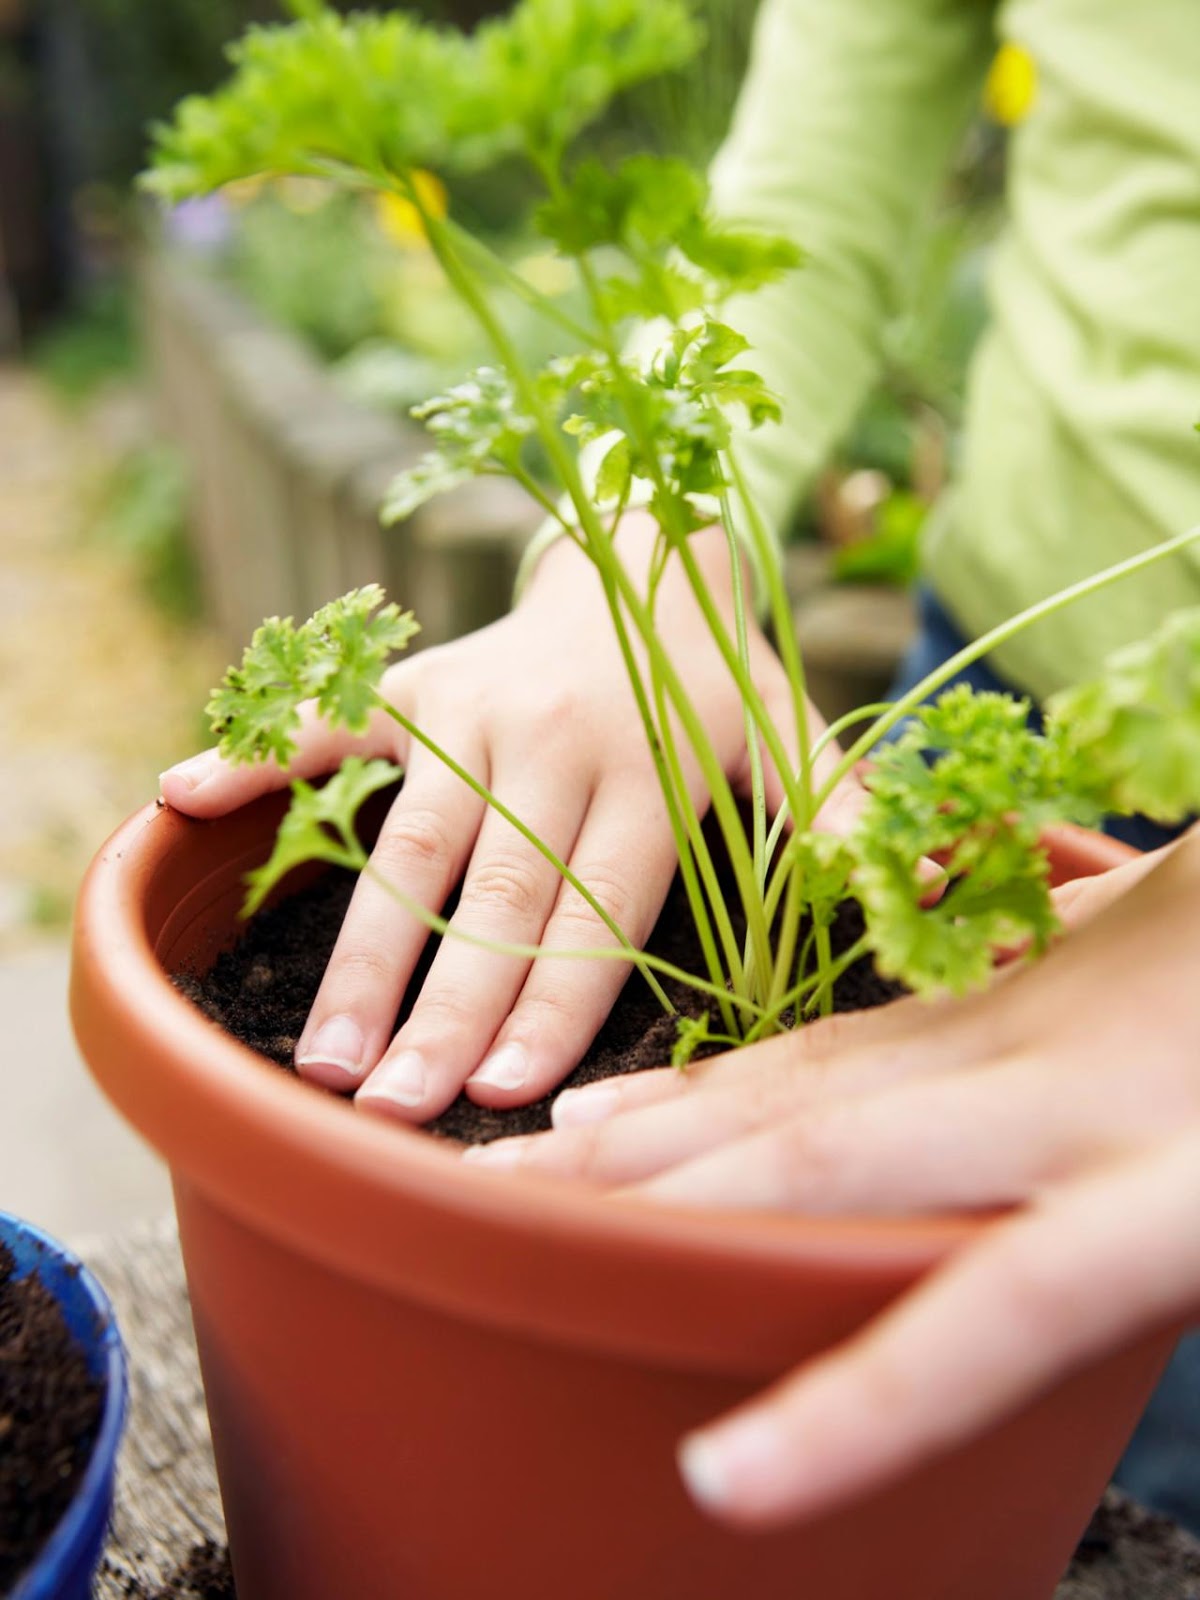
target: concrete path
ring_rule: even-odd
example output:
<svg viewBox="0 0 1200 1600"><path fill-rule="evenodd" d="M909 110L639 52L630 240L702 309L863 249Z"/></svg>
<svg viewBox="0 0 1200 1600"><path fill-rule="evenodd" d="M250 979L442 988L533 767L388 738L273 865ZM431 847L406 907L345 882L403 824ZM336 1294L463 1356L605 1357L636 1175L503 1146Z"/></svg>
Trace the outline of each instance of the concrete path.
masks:
<svg viewBox="0 0 1200 1600"><path fill-rule="evenodd" d="M165 1174L93 1087L77 1056L66 1015L65 923L82 870L113 827L155 793L157 772L199 745L205 692L224 664L209 638L162 615L145 595L135 560L94 533L117 464L146 439L146 422L135 391L112 392L83 412L66 411L33 374L0 364L0 1206L67 1237L112 1233L170 1207Z"/></svg>
<svg viewBox="0 0 1200 1600"><path fill-rule="evenodd" d="M117 1232L168 1210L172 1201L165 1169L109 1106L81 1063L66 1015L67 957L65 948L56 944L13 956L0 965L0 1015L5 1019L0 1050L0 1208L32 1221L57 1236L71 1239Z"/></svg>

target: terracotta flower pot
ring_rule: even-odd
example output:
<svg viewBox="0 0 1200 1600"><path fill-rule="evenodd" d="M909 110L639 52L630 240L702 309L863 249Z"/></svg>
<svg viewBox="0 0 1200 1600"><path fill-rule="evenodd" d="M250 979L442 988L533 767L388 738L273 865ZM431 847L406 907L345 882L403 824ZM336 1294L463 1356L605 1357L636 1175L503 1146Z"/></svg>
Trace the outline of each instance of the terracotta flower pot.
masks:
<svg viewBox="0 0 1200 1600"><path fill-rule="evenodd" d="M679 1435L860 1326L983 1225L971 1220L861 1221L672 1213L531 1179L470 1169L427 1136L378 1122L268 1066L204 1019L166 981L168 970L207 962L235 936L241 874L264 857L281 807L273 799L218 823L196 823L150 806L119 830L92 866L76 920L71 1009L84 1052L108 1095L170 1163L240 1600L517 1600L796 1600L1048 1600L1165 1357L1168 1337L1150 1339L1075 1376L1014 1419L886 1492L816 1524L769 1536L734 1535L708 1521L689 1503L673 1466ZM1124 858L1121 846L1068 832L1055 845L1060 876L1097 872Z"/></svg>

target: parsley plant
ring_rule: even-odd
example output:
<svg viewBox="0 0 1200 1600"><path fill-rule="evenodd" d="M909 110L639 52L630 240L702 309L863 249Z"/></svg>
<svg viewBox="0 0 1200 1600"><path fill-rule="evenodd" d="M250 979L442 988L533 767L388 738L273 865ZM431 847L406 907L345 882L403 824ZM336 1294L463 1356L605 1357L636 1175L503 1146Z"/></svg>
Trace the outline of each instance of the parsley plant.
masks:
<svg viewBox="0 0 1200 1600"><path fill-rule="evenodd" d="M1176 819L1200 805L1200 612L1175 617L1152 643L1117 657L1104 680L1056 697L1042 734L1027 728L1025 703L957 687L925 710L918 703L962 667L1040 616L1183 545L1196 529L1042 603L973 644L893 707L869 707L834 726L820 742L866 724L824 784L814 777L802 661L772 540L744 491L738 433L779 421L779 403L746 360L747 342L720 317L722 304L797 267L800 252L787 240L720 222L710 211L706 180L680 160L638 153L610 168L573 154L576 139L618 93L683 64L702 42L686 0L519 0L510 14L465 36L402 13L339 15L317 0L293 0L294 23L252 29L233 50L234 76L216 94L185 100L158 136L147 188L172 203L258 174L308 174L401 197L414 208L446 277L489 340L495 361L418 409L431 434L431 452L393 485L386 513L396 520L468 477L499 474L521 483L597 567L659 779L706 967L689 976L634 948L586 887L513 814L378 693L387 657L415 633L415 622L370 587L333 602L305 624L268 620L208 707L224 754L239 761L292 755L302 702L357 731L374 711L395 717L551 860L609 926L615 944L600 956L634 963L669 1009L656 973L684 977L711 999L712 1014L682 1027L674 1059L682 1064L702 1040L745 1043L830 1007L837 977L864 954L923 994L985 983L997 946L1044 946L1056 928L1039 835L1047 823L1135 810ZM577 272L588 310L571 317L454 221L429 209L422 172L467 173L516 157L529 165L543 189L534 225ZM684 665L671 660L655 629L656 587L669 554L678 558L743 702L754 795L748 827L688 690ZM401 774L389 762L352 759L320 789L298 781L271 860L251 877L250 910L299 861L315 858L374 872L355 827L360 803ZM739 538L759 575L790 687L799 766L792 765L748 671L745 595L737 588L733 632L725 624L690 549L688 536L719 518L740 585ZM564 355L533 370L494 313L491 290L499 284L518 294L562 333ZM838 780L874 751L868 805L848 839L816 833L811 823ZM658 551L644 595L616 555L615 530L636 492L658 524ZM702 770L743 915L733 917L683 772L682 740ZM828 933L837 905L849 896L863 904L865 937L835 958ZM778 816L766 816L760 745L779 766L787 799ZM944 891L933 903L919 864L933 854L944 864ZM594 483L583 475L573 441L602 442ZM878 743L906 715L913 719L896 744ZM388 887L435 929L447 924ZM549 489L530 463L536 448L554 483Z"/></svg>

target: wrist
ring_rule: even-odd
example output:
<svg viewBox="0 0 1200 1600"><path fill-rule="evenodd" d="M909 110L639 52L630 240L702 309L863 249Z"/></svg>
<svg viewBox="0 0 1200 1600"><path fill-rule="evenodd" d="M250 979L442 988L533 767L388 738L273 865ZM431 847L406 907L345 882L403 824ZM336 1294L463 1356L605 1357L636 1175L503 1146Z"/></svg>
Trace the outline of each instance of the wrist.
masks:
<svg viewBox="0 0 1200 1600"><path fill-rule="evenodd" d="M588 553L565 534L543 549L525 580L520 597L521 603L550 595L557 599L565 592L577 592L580 584L599 584L598 574ZM651 567L660 537L658 525L648 510L635 509L623 516L613 539L613 548L623 568L641 593L646 593ZM731 603L733 588L729 542L721 525L711 525L689 536L688 548L715 601L725 612ZM660 597L675 591L690 592L690 582L678 557L670 555L660 583ZM744 582L750 584L749 571L745 556L739 550Z"/></svg>

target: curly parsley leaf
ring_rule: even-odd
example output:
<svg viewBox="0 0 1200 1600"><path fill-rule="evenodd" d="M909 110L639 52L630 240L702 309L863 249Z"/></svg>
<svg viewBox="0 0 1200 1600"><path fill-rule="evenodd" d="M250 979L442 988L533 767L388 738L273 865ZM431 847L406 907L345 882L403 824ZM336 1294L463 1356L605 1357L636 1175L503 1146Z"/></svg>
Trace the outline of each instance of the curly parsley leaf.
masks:
<svg viewBox="0 0 1200 1600"><path fill-rule="evenodd" d="M812 922L816 925L831 925L839 907L850 891L850 881L856 858L847 841L839 836L824 832L807 831L793 834L785 846L789 860L795 862Z"/></svg>
<svg viewBox="0 0 1200 1600"><path fill-rule="evenodd" d="M607 245L639 253L648 247L669 245L700 213L707 200L707 186L702 177L682 160L639 153L611 166L589 159L577 164L570 174L569 185L540 207L535 218L539 230L565 254L575 256Z"/></svg>
<svg viewBox="0 0 1200 1600"><path fill-rule="evenodd" d="M701 35L684 0L520 0L509 16L484 22L468 37L401 12L341 14L309 0L292 24L252 28L231 51L234 76L212 95L185 98L172 121L154 132L153 167L145 186L171 203L258 174L334 174L368 183L402 183L414 169L474 172L517 152L556 165L565 146L621 92L644 79L678 68L697 50Z"/></svg>
<svg viewBox="0 0 1200 1600"><path fill-rule="evenodd" d="M394 604L384 604L383 590L375 584L342 595L317 611L303 629L313 664L318 711L328 720L353 732L365 731L369 715L376 702L376 689L392 654L406 647L420 629L411 612L403 612Z"/></svg>
<svg viewBox="0 0 1200 1600"><path fill-rule="evenodd" d="M748 293L778 279L802 265L803 253L793 241L778 235L724 224L702 213L681 234L678 241L679 250L706 276L712 287L712 298L719 302L737 294Z"/></svg>
<svg viewBox="0 0 1200 1600"><path fill-rule="evenodd" d="M568 185L537 211L536 225L566 255L579 256L598 249L618 250L634 265L634 276L611 276L605 283L607 310L614 319L664 317L675 323L690 312L757 288L800 265L802 255L795 245L785 238L730 226L710 216L708 182L681 160L639 153L611 167L589 159L573 169Z"/></svg>
<svg viewBox="0 0 1200 1600"><path fill-rule="evenodd" d="M326 605L298 628L291 619L269 618L255 633L240 665L229 669L206 709L222 755L235 762L250 763L273 757L284 766L294 753L302 703L314 699L323 717L361 733L375 700L375 690L392 653L405 647L419 629L410 611L403 614L395 604L384 604L383 590L370 584Z"/></svg>
<svg viewBox="0 0 1200 1600"><path fill-rule="evenodd" d="M413 408L412 415L424 423L438 445L413 467L394 478L385 502L383 517L388 524L403 520L430 499L488 471L510 474L520 471L522 448L536 430L535 420L520 406L510 376L495 367L483 367L443 394Z"/></svg>
<svg viewBox="0 0 1200 1600"><path fill-rule="evenodd" d="M1048 722L1085 771L1104 809L1128 814L1143 813L1163 823L1176 824L1200 810L1200 608L1173 614L1151 639L1114 653L1100 681L1061 691L1047 703Z"/></svg>
<svg viewBox="0 0 1200 1600"><path fill-rule="evenodd" d="M987 983L997 947L1027 944L1043 949L1056 928L1040 835L1050 821L1098 821L1095 797L1081 792L1073 757L1056 734L1041 735L1027 727L1028 702L959 685L916 714L912 725L894 744L880 749L867 783L868 798L850 842L858 863L853 879L880 970L920 992L963 992ZM944 893L931 905L919 865L926 856L943 861L948 880Z"/></svg>
<svg viewBox="0 0 1200 1600"><path fill-rule="evenodd" d="M357 813L364 802L373 794L399 780L403 770L386 760L351 757L318 789L302 780L293 781L291 804L278 829L271 856L264 865L246 875L247 894L241 913L245 918L257 911L273 888L294 868L309 861L319 861L357 871L365 865L368 857L355 832Z"/></svg>

